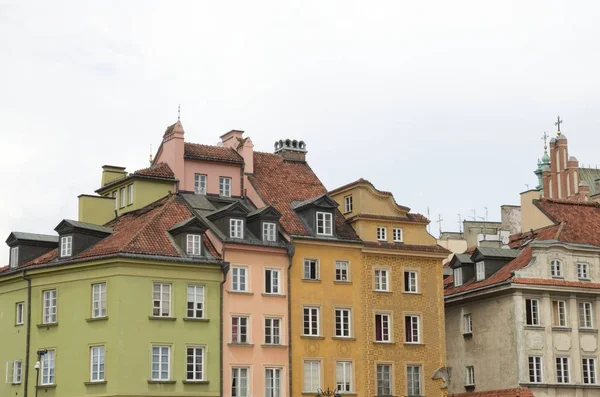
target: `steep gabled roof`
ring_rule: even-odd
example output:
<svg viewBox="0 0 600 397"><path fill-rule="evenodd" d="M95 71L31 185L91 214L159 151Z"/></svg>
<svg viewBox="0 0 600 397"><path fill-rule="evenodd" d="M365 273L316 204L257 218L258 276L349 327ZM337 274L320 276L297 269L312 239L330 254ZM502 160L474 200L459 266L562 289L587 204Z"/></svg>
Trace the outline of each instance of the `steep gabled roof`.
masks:
<svg viewBox="0 0 600 397"><path fill-rule="evenodd" d="M407 212L411 211L409 207L399 205L395 200L392 193L388 191L383 191L378 189L369 181L360 177L358 180L354 181L342 186L332 190L329 193L333 195L348 189L356 186L365 185L372 189L376 193L382 196L386 196L391 198L395 206L403 211Z"/></svg>
<svg viewBox="0 0 600 397"><path fill-rule="evenodd" d="M184 157L191 159L204 160L237 164L243 164L243 159L233 148L192 143L185 142L184 149Z"/></svg>

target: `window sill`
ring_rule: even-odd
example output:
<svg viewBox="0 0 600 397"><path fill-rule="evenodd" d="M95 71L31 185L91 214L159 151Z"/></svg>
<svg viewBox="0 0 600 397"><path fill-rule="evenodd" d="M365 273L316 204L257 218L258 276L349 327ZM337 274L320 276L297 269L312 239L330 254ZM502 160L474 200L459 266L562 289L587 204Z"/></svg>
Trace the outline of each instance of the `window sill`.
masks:
<svg viewBox="0 0 600 397"><path fill-rule="evenodd" d="M36 388L41 389L54 389L58 386L55 384L51 384L47 385L40 385L36 386Z"/></svg>
<svg viewBox="0 0 600 397"><path fill-rule="evenodd" d="M84 385L87 386L102 385L106 385L107 383L107 381L105 380L101 381L92 381L84 382Z"/></svg>
<svg viewBox="0 0 600 397"><path fill-rule="evenodd" d="M23 324L25 323L20 323L22 324L16 324L13 326L18 327L25 325Z"/></svg>
<svg viewBox="0 0 600 397"><path fill-rule="evenodd" d="M304 282L313 283L321 283L321 280L319 279L303 279L300 281Z"/></svg>
<svg viewBox="0 0 600 397"><path fill-rule="evenodd" d="M466 338L472 338L473 334L472 332L465 332L464 334L463 332L463 337Z"/></svg>
<svg viewBox="0 0 600 397"><path fill-rule="evenodd" d="M14 383L14 382L10 384L13 386L19 386L23 383L20 382Z"/></svg>
<svg viewBox="0 0 600 397"><path fill-rule="evenodd" d="M586 333L598 333L598 329L592 328L580 328L578 329L581 334L581 332Z"/></svg>
<svg viewBox="0 0 600 397"><path fill-rule="evenodd" d="M193 385L205 385L209 384L209 381L201 380L203 381L193 380L182 380L183 385L184 384Z"/></svg>
<svg viewBox="0 0 600 397"><path fill-rule="evenodd" d="M211 319L201 318L193 318L185 317L184 316L183 321L188 322L209 322L210 320Z"/></svg>
<svg viewBox="0 0 600 397"><path fill-rule="evenodd" d="M406 346L423 346L426 344L422 343L404 342L403 344Z"/></svg>
<svg viewBox="0 0 600 397"><path fill-rule="evenodd" d="M335 340L355 341L356 341L356 338L354 337L347 337L337 336L333 336L332 339Z"/></svg>
<svg viewBox="0 0 600 397"><path fill-rule="evenodd" d="M381 293L388 294L393 292L389 290L373 290L373 292L377 293Z"/></svg>
<svg viewBox="0 0 600 397"><path fill-rule="evenodd" d="M54 322L56 323L49 323L41 324L37 324L37 328L48 328L48 329L53 327L57 327L58 326L58 322Z"/></svg>
<svg viewBox="0 0 600 397"><path fill-rule="evenodd" d="M562 276L551 276L552 279L564 279L564 277Z"/></svg>
<svg viewBox="0 0 600 397"><path fill-rule="evenodd" d="M352 281L348 281L334 280L334 284L339 285L352 285Z"/></svg>
<svg viewBox="0 0 600 397"><path fill-rule="evenodd" d="M148 380L147 383L150 384L176 384L176 381L174 380Z"/></svg>
<svg viewBox="0 0 600 397"><path fill-rule="evenodd" d="M232 342L227 344L229 346L247 347L254 347L254 344L248 343L240 343Z"/></svg>
<svg viewBox="0 0 600 397"><path fill-rule="evenodd" d="M284 294L277 294L265 293L260 294L265 297L285 298L286 298L286 295Z"/></svg>
<svg viewBox="0 0 600 397"><path fill-rule="evenodd" d="M301 339L309 339L324 340L325 338L326 337L320 336L304 335L300 335Z"/></svg>
<svg viewBox="0 0 600 397"><path fill-rule="evenodd" d="M525 325L524 327L525 329L536 330L544 330L544 327L540 325Z"/></svg>
<svg viewBox="0 0 600 397"><path fill-rule="evenodd" d="M175 317L163 317L153 316L149 316L149 320L158 321L176 321L177 318Z"/></svg>
<svg viewBox="0 0 600 397"><path fill-rule="evenodd" d="M253 292L241 291L236 291L228 290L227 293L229 294L246 295L251 296L255 294Z"/></svg>
<svg viewBox="0 0 600 397"><path fill-rule="evenodd" d="M592 280L589 278L578 278L579 282L580 281L588 282Z"/></svg>
<svg viewBox="0 0 600 397"><path fill-rule="evenodd" d="M552 329L553 331L564 332L569 332L573 330L569 327L553 326L552 325Z"/></svg>
<svg viewBox="0 0 600 397"><path fill-rule="evenodd" d="M289 347L287 345L275 344L262 344L261 347L266 348L276 348L285 349Z"/></svg>
<svg viewBox="0 0 600 397"><path fill-rule="evenodd" d="M105 317L88 318L86 318L86 321L89 322L106 321L107 321L109 317L107 316L103 316Z"/></svg>
<svg viewBox="0 0 600 397"><path fill-rule="evenodd" d="M415 292L407 291L403 291L404 294L411 295L422 295L422 292Z"/></svg>
<svg viewBox="0 0 600 397"><path fill-rule="evenodd" d="M374 341L373 344L388 345L394 345L397 343L393 342L389 341L390 342L382 341Z"/></svg>

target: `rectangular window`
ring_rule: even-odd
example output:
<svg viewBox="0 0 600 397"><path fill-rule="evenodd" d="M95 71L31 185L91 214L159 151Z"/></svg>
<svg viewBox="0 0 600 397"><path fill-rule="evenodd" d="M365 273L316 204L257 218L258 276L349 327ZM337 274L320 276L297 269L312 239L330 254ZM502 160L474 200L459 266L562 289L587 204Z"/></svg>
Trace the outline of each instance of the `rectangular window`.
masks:
<svg viewBox="0 0 600 397"><path fill-rule="evenodd" d="M471 334L472 332L472 319L471 314L465 314L463 318L464 320L464 334Z"/></svg>
<svg viewBox="0 0 600 397"><path fill-rule="evenodd" d="M232 374L231 397L248 397L248 385L249 369L246 367L238 367L236 368L232 368Z"/></svg>
<svg viewBox="0 0 600 397"><path fill-rule="evenodd" d="M416 293L418 292L417 283L417 272L413 271L405 271L404 274L404 292L412 293Z"/></svg>
<svg viewBox="0 0 600 397"><path fill-rule="evenodd" d="M316 393L321 387L321 362L316 360L312 360L308 361L304 361L303 392L311 392Z"/></svg>
<svg viewBox="0 0 600 397"><path fill-rule="evenodd" d="M392 378L391 380L392 373L392 369L390 364L377 364L377 396L392 396Z"/></svg>
<svg viewBox="0 0 600 397"><path fill-rule="evenodd" d="M374 273L375 283L375 290L378 291L389 291L388 270L384 269L375 269Z"/></svg>
<svg viewBox="0 0 600 397"><path fill-rule="evenodd" d="M526 307L526 325L538 326L540 325L539 304L539 299L525 299Z"/></svg>
<svg viewBox="0 0 600 397"><path fill-rule="evenodd" d="M23 325L24 323L24 302L18 302L16 305L16 309L15 324L18 325Z"/></svg>
<svg viewBox="0 0 600 397"><path fill-rule="evenodd" d="M348 361L337 361L336 364L336 391L342 394L345 393L349 393L353 391L353 377L352 362Z"/></svg>
<svg viewBox="0 0 600 397"><path fill-rule="evenodd" d="M203 347L187 346L186 351L186 380L191 381L204 381L204 366L205 348Z"/></svg>
<svg viewBox="0 0 600 397"><path fill-rule="evenodd" d="M582 358L583 368L583 380L584 384L595 384L597 383L595 358Z"/></svg>
<svg viewBox="0 0 600 397"><path fill-rule="evenodd" d="M324 235L329 236L333 235L333 230L332 213L324 212L316 212L317 224L317 235Z"/></svg>
<svg viewBox="0 0 600 397"><path fill-rule="evenodd" d="M12 384L21 384L22 382L22 361L20 360L16 360L11 364L13 364L12 373Z"/></svg>
<svg viewBox="0 0 600 397"><path fill-rule="evenodd" d="M113 191L112 193L112 197L113 197L115 201L114 202L115 204L114 209L117 210L118 208L118 191Z"/></svg>
<svg viewBox="0 0 600 397"><path fill-rule="evenodd" d="M171 350L170 346L152 346L152 363L151 380L158 381L163 381L170 380L170 354Z"/></svg>
<svg viewBox="0 0 600 397"><path fill-rule="evenodd" d="M104 381L105 373L105 346L95 346L90 348L90 356L91 360L90 367L90 381L95 382Z"/></svg>
<svg viewBox="0 0 600 397"><path fill-rule="evenodd" d="M125 207L126 205L126 198L127 200L126 193L126 188L124 187L123 186L120 190L120 196L121 202L120 204L121 208Z"/></svg>
<svg viewBox="0 0 600 397"><path fill-rule="evenodd" d="M276 269L265 269L265 293L270 294L280 294L280 270Z"/></svg>
<svg viewBox="0 0 600 397"><path fill-rule="evenodd" d="M386 241L387 239L387 228L385 227L377 227L377 240L382 241Z"/></svg>
<svg viewBox="0 0 600 397"><path fill-rule="evenodd" d="M57 323L57 290L48 290L43 292L43 324Z"/></svg>
<svg viewBox="0 0 600 397"><path fill-rule="evenodd" d="M10 268L14 268L17 267L18 261L18 257L19 247L12 247L10 250Z"/></svg>
<svg viewBox="0 0 600 397"><path fill-rule="evenodd" d="M567 325L566 301L560 301L562 300L556 301L552 301L553 315L553 326L558 327L566 327Z"/></svg>
<svg viewBox="0 0 600 397"><path fill-rule="evenodd" d="M225 177L220 177L219 184L219 194L222 196L227 197L231 197L231 178Z"/></svg>
<svg viewBox="0 0 600 397"><path fill-rule="evenodd" d="M92 318L97 318L106 317L106 301L107 297L106 292L106 283L99 283L97 284L92 284Z"/></svg>
<svg viewBox="0 0 600 397"><path fill-rule="evenodd" d="M577 263L577 271L578 277L579 279L588 280L589 278L589 267L587 263Z"/></svg>
<svg viewBox="0 0 600 397"><path fill-rule="evenodd" d="M319 307L303 307L303 335L310 336L319 336Z"/></svg>
<svg viewBox="0 0 600 397"><path fill-rule="evenodd" d="M542 356L528 356L529 372L529 378L531 383L542 383L543 376L542 373Z"/></svg>
<svg viewBox="0 0 600 397"><path fill-rule="evenodd" d="M336 261L335 264L335 280L338 281L345 282L349 281L349 263L346 261Z"/></svg>
<svg viewBox="0 0 600 397"><path fill-rule="evenodd" d="M483 261L481 261L476 263L476 281L480 281L485 279L485 262Z"/></svg>
<svg viewBox="0 0 600 397"><path fill-rule="evenodd" d="M241 219L230 219L230 238L242 239L244 238L243 227L243 220Z"/></svg>
<svg viewBox="0 0 600 397"><path fill-rule="evenodd" d="M241 292L247 292L247 267L232 267L231 272L232 270L232 291Z"/></svg>
<svg viewBox="0 0 600 397"><path fill-rule="evenodd" d="M238 316L232 316L232 336L231 343L248 343L248 317Z"/></svg>
<svg viewBox="0 0 600 397"><path fill-rule="evenodd" d="M192 234L188 234L187 236L186 253L189 255L201 255L201 235Z"/></svg>
<svg viewBox="0 0 600 397"><path fill-rule="evenodd" d="M158 317L169 317L171 309L170 305L171 301L171 284L153 283L153 316Z"/></svg>
<svg viewBox="0 0 600 397"><path fill-rule="evenodd" d="M265 368L265 397L282 397L281 388L281 368Z"/></svg>
<svg viewBox="0 0 600 397"><path fill-rule="evenodd" d="M264 222L263 225L263 241L274 242L278 241L277 240L276 228L276 224L271 222Z"/></svg>
<svg viewBox="0 0 600 397"><path fill-rule="evenodd" d="M466 376L465 385L468 386L474 386L475 384L475 374L474 367L472 366L467 366L466 369Z"/></svg>
<svg viewBox="0 0 600 397"><path fill-rule="evenodd" d="M390 314L375 314L375 341L380 342L391 342L390 327Z"/></svg>
<svg viewBox="0 0 600 397"><path fill-rule="evenodd" d="M205 296L205 290L204 286L200 285L188 285L187 290L187 318L193 318L200 319L204 318Z"/></svg>
<svg viewBox="0 0 600 397"><path fill-rule="evenodd" d="M462 269L460 266L459 268L455 268L453 271L453 276L454 286L457 287L462 285L463 284L462 277Z"/></svg>
<svg viewBox="0 0 600 397"><path fill-rule="evenodd" d="M594 328L593 317L593 302L578 302L579 312L579 328Z"/></svg>
<svg viewBox="0 0 600 397"><path fill-rule="evenodd" d="M335 309L335 336L340 337L351 337L351 309Z"/></svg>
<svg viewBox="0 0 600 397"><path fill-rule="evenodd" d="M347 213L352 212L353 210L353 200L352 195L350 195L344 197L344 212Z"/></svg>
<svg viewBox="0 0 600 397"><path fill-rule="evenodd" d="M207 176L203 174L195 174L194 179L194 190L195 194L197 194L206 195L206 184Z"/></svg>
<svg viewBox="0 0 600 397"><path fill-rule="evenodd" d="M41 358L40 364L41 368L41 377L40 381L41 385L53 385L55 382L55 350L48 350Z"/></svg>
<svg viewBox="0 0 600 397"><path fill-rule="evenodd" d="M281 319L277 318L265 318L265 344L272 345L281 345Z"/></svg>
<svg viewBox="0 0 600 397"><path fill-rule="evenodd" d="M133 204L134 198L134 186L135 185L132 184L128 185L128 204L131 205Z"/></svg>
<svg viewBox="0 0 600 397"><path fill-rule="evenodd" d="M403 229L401 228L393 228L393 241L396 242L403 242Z"/></svg>
<svg viewBox="0 0 600 397"><path fill-rule="evenodd" d="M304 259L304 279L307 280L319 280L319 264L318 260L314 259Z"/></svg>
<svg viewBox="0 0 600 397"><path fill-rule="evenodd" d="M64 236L66 237L61 237L61 257L68 257L72 255L72 236Z"/></svg>
<svg viewBox="0 0 600 397"><path fill-rule="evenodd" d="M422 396L421 381L421 377L422 367L419 365L407 365L407 386L408 396Z"/></svg>
<svg viewBox="0 0 600 397"><path fill-rule="evenodd" d="M406 343L420 343L420 317L415 315L406 315L405 318L405 339Z"/></svg>
<svg viewBox="0 0 600 397"><path fill-rule="evenodd" d="M551 276L554 277L562 277L562 263L558 260L552 260L551 263Z"/></svg>
<svg viewBox="0 0 600 397"><path fill-rule="evenodd" d="M556 373L557 383L570 383L569 376L570 376L569 371L569 361L568 357L556 357Z"/></svg>

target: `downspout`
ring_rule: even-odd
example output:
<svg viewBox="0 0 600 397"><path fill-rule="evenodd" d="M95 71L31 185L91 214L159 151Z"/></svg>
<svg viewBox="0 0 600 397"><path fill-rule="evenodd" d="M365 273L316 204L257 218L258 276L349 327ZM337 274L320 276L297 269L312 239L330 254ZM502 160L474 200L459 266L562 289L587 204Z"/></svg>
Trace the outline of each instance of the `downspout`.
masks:
<svg viewBox="0 0 600 397"><path fill-rule="evenodd" d="M244 177L245 167L243 163L242 166L240 168L240 172L241 186L240 194L244 199L246 195L246 194L244 186Z"/></svg>
<svg viewBox="0 0 600 397"><path fill-rule="evenodd" d="M295 253L295 248L291 240L287 250L288 252L289 263L287 271L287 293L288 297L287 301L288 305L288 327L287 325L288 333L288 389L289 396L292 396L292 343L291 334L292 336L291 327L291 274L292 260Z"/></svg>
<svg viewBox="0 0 600 397"><path fill-rule="evenodd" d="M30 351L31 329L31 297L32 293L31 284L31 278L26 275L26 271L22 271L22 279L27 281L27 311L26 342L25 365L25 370L24 381L25 385L24 390L24 397L28 397L29 373L30 358L29 355Z"/></svg>
<svg viewBox="0 0 600 397"><path fill-rule="evenodd" d="M228 272L230 267L229 263L224 261L222 267L223 275L223 279L220 284L220 320L219 324L220 328L220 385L220 396L223 396L224 388L224 380L223 373L224 375L223 354L223 344L224 338L223 334L224 330L224 325L223 321L224 315L224 308L223 299L224 295L223 291L224 285L226 281ZM222 252L222 258L225 259L225 248L223 245Z"/></svg>

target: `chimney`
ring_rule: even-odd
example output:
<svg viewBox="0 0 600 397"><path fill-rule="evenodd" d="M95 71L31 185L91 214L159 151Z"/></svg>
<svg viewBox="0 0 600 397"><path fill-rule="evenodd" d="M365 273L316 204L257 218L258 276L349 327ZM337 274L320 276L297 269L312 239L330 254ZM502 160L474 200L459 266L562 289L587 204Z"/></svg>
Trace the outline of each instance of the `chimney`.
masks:
<svg viewBox="0 0 600 397"><path fill-rule="evenodd" d="M102 187L115 180L125 177L127 174L125 167L113 166L109 165L102 166L102 170L103 168L102 174L102 178L101 185Z"/></svg>
<svg viewBox="0 0 600 397"><path fill-rule="evenodd" d="M221 136L221 142L224 147L230 147L237 151L242 157L244 161L244 172L247 174L253 174L253 149L254 145L249 137L245 138L242 138L244 131L238 130L232 130L227 133Z"/></svg>
<svg viewBox="0 0 600 397"><path fill-rule="evenodd" d="M590 197L590 187L586 182L582 181L581 181L579 185L579 188L578 201L589 201Z"/></svg>
<svg viewBox="0 0 600 397"><path fill-rule="evenodd" d="M306 162L305 158L307 153L305 141L300 141L287 139L285 140L280 140L275 142L274 147L275 148L274 153L279 155L288 161L302 162Z"/></svg>
<svg viewBox="0 0 600 397"><path fill-rule="evenodd" d="M184 169L184 146L185 148L184 137L185 132L179 119L176 123L168 127L163 135L163 139L159 153L154 160L154 164L161 162L167 163L175 174L175 178L179 180L181 186L185 186Z"/></svg>

